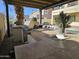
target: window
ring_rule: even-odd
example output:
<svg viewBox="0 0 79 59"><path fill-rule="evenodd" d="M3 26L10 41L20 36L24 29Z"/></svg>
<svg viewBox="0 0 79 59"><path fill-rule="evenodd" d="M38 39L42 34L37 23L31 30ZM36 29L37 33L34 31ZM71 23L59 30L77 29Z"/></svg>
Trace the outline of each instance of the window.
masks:
<svg viewBox="0 0 79 59"><path fill-rule="evenodd" d="M75 21L76 20L75 15L69 15L71 16L69 22L70 23Z"/></svg>
<svg viewBox="0 0 79 59"><path fill-rule="evenodd" d="M68 7L74 6L78 4L78 1L73 2L69 3L68 2Z"/></svg>
<svg viewBox="0 0 79 59"><path fill-rule="evenodd" d="M48 11L46 10L44 10L44 14L48 14Z"/></svg>

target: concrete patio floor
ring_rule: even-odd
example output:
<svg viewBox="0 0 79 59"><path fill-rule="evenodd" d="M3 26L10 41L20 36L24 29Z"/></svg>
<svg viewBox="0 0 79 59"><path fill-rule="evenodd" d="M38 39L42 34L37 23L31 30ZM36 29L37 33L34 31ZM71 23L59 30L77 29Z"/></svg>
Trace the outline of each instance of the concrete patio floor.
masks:
<svg viewBox="0 0 79 59"><path fill-rule="evenodd" d="M46 32L44 31L33 30L35 31L31 31L31 35L33 38L34 39L38 42L30 44L27 45L27 44L21 46L17 46L15 49L16 57L18 59L79 59L79 39L78 35L69 35L68 34L69 38L64 40L60 40L56 38L54 33L52 32L51 34L51 31L46 31L48 33L44 33Z"/></svg>
<svg viewBox="0 0 79 59"><path fill-rule="evenodd" d="M31 44L24 44L20 42L13 42L13 38L12 37L10 38L5 37L5 38L1 46L0 47L0 56L9 56L10 50L12 50L13 46L20 44L23 46L26 46L24 47L26 48L22 47L20 50L18 49L19 54L18 55L22 54L21 55L20 57L23 57L18 59L79 59L79 35L75 35L69 34L66 35L70 38L64 40L60 40L55 37L55 32L50 30L34 30L32 31L31 32L31 36L30 34L31 38L35 39L35 42ZM7 59L12 59L10 58L4 58Z"/></svg>

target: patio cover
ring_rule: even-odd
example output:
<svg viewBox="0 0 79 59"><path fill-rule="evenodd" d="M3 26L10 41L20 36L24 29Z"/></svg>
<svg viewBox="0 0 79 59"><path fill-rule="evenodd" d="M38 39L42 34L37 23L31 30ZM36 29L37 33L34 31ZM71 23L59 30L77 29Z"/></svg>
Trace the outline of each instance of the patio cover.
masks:
<svg viewBox="0 0 79 59"><path fill-rule="evenodd" d="M19 4L23 6L29 7L42 9L50 7L53 5L56 5L66 3L73 1L76 1L74 0L7 0L8 2L8 4L14 4L14 2L18 5Z"/></svg>
<svg viewBox="0 0 79 59"><path fill-rule="evenodd" d="M7 32L9 37L10 37L10 33L9 22L9 18L8 5L9 4L16 5L14 4L27 7L37 8L40 9L40 14L41 16L42 12L41 10L47 8L54 6L55 6L67 3L74 1L77 1L75 0L3 0L5 3L6 7L6 11L7 25L7 30L8 28ZM40 20L42 18L40 15ZM41 23L41 20L40 21Z"/></svg>

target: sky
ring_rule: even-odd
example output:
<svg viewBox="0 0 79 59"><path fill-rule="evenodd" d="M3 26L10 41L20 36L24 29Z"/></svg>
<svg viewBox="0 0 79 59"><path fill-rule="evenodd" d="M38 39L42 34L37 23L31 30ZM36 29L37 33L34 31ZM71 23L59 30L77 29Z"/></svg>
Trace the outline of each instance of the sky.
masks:
<svg viewBox="0 0 79 59"><path fill-rule="evenodd" d="M29 15L33 12L37 11L39 9L27 7L24 7L24 15ZM11 17L15 18L16 16L15 12L14 7L13 5L9 5L9 13L10 17ZM1 0L0 1L0 13L2 13L6 14L6 11L4 2Z"/></svg>

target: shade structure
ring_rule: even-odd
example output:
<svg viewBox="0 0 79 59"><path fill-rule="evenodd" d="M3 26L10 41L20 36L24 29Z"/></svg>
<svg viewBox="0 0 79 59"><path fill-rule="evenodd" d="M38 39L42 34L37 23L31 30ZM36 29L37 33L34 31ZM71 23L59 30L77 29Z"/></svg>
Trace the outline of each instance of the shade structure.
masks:
<svg viewBox="0 0 79 59"><path fill-rule="evenodd" d="M55 6L63 4L74 1L77 1L75 0L2 0L5 1L6 7L6 11L7 17L6 15L7 19L7 26L8 30L7 30L9 37L10 35L9 22L9 17L8 13L9 15L8 8L8 4L16 5L15 8L17 6L22 7L22 6L35 8L42 9L40 10L47 8L54 6ZM21 13L17 12L17 15L21 15L20 14ZM19 11L22 12L21 9ZM17 18L19 19L18 16ZM22 15L23 16L23 13ZM22 23L21 22L21 24L22 24ZM23 17L22 17L22 18L23 18Z"/></svg>
<svg viewBox="0 0 79 59"><path fill-rule="evenodd" d="M29 7L42 9L50 7L53 5L64 3L67 3L73 1L77 1L75 0L7 0L8 2L8 4L14 4L14 2L18 5L19 4L23 6Z"/></svg>

